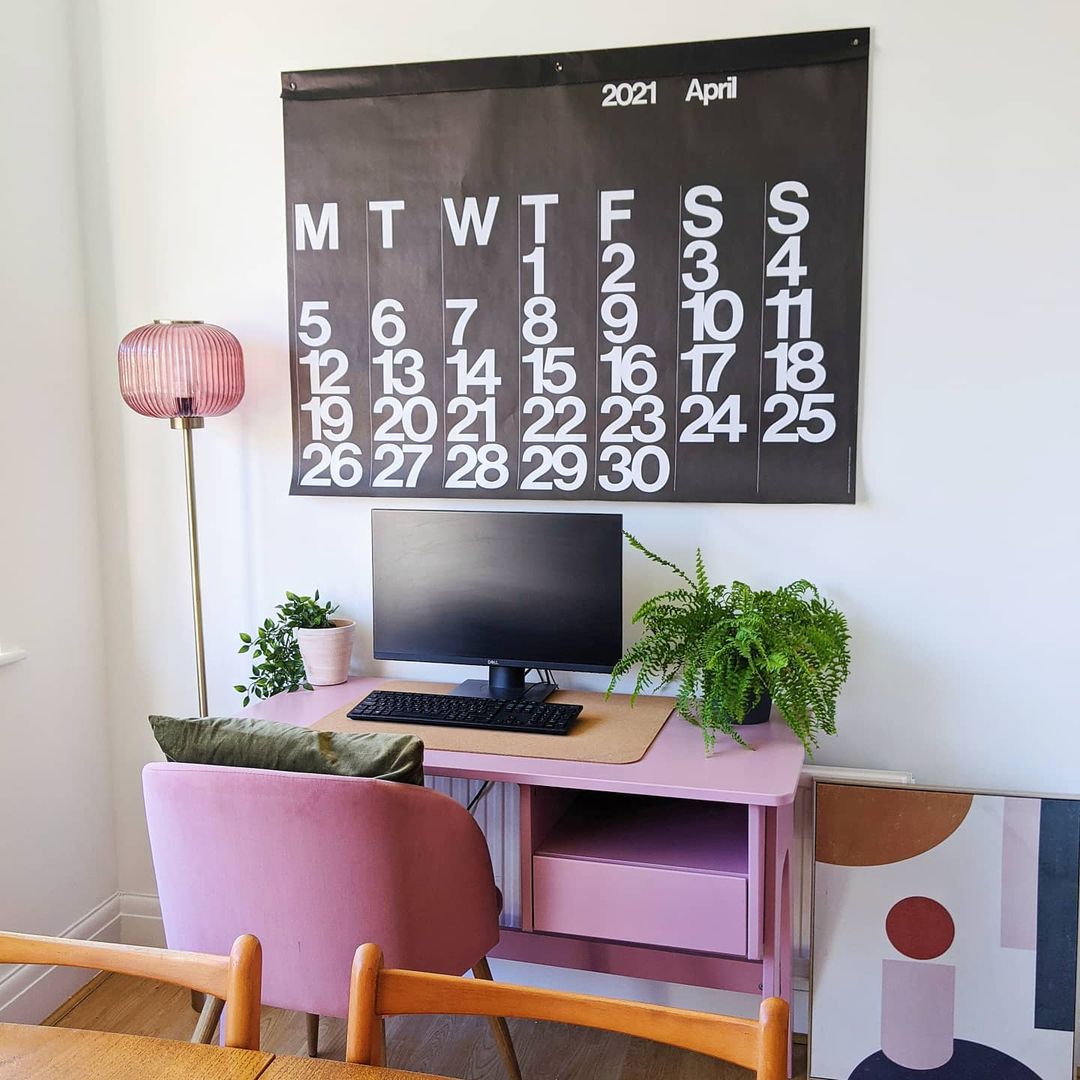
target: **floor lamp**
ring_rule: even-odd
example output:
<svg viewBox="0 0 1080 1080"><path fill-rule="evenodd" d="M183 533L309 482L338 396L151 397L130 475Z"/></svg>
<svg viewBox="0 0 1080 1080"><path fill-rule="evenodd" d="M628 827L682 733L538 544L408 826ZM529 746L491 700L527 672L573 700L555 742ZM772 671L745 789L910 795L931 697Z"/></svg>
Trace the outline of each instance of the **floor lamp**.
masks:
<svg viewBox="0 0 1080 1080"><path fill-rule="evenodd" d="M226 329L199 321L157 320L129 332L119 344L118 355L120 390L125 403L141 415L169 419L172 427L183 434L196 663L200 716L208 715L192 431L204 427L204 418L226 414L239 403L245 390L242 349L237 339Z"/></svg>

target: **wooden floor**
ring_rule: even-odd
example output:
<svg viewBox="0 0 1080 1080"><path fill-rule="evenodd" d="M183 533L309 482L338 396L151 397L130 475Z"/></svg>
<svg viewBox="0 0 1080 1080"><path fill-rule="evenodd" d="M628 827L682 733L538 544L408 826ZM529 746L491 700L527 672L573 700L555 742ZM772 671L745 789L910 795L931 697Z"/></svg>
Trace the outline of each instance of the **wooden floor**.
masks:
<svg viewBox="0 0 1080 1080"><path fill-rule="evenodd" d="M699 1055L619 1035L555 1024L510 1020L510 1029L526 1080L746 1080L750 1073ZM187 1040L196 1020L187 991L126 976L110 975L101 977L83 997L79 995L49 1019L58 1026L104 1030ZM387 1024L389 1066L470 1080L506 1080L485 1020L476 1018L395 1018ZM263 1010L262 1047L275 1053L306 1055L304 1016L270 1008ZM320 1031L320 1057L344 1058L344 1020L323 1018ZM804 1046L796 1045L796 1077L804 1076Z"/></svg>

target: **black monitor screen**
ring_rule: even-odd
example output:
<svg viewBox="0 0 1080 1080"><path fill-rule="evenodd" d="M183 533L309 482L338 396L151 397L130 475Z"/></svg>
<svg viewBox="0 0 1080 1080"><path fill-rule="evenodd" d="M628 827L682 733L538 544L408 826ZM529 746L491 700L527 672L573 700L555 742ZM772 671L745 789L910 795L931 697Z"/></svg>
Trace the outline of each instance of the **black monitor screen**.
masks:
<svg viewBox="0 0 1080 1080"><path fill-rule="evenodd" d="M622 652L622 515L545 513L373 510L372 519L375 658L472 664L489 664L608 672Z"/></svg>

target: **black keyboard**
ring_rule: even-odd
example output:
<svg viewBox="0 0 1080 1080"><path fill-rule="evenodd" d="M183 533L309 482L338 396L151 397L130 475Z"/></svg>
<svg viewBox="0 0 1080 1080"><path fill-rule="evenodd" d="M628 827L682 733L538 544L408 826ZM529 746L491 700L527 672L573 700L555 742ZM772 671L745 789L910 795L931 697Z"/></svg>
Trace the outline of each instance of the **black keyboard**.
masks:
<svg viewBox="0 0 1080 1080"><path fill-rule="evenodd" d="M349 718L476 728L489 730L526 732L565 735L582 709L580 705L539 702L519 699L505 700L471 697L377 690L372 692L348 713Z"/></svg>

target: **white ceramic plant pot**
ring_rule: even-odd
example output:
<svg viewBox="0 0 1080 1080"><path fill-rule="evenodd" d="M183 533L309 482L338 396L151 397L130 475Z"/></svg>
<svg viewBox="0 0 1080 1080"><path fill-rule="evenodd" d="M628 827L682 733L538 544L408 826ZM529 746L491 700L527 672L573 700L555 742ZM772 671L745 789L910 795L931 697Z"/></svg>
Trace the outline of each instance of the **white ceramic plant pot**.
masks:
<svg viewBox="0 0 1080 1080"><path fill-rule="evenodd" d="M294 630L309 682L314 686L339 685L347 680L354 638L355 624L353 620L341 619L331 619L332 626L320 629L298 628Z"/></svg>

